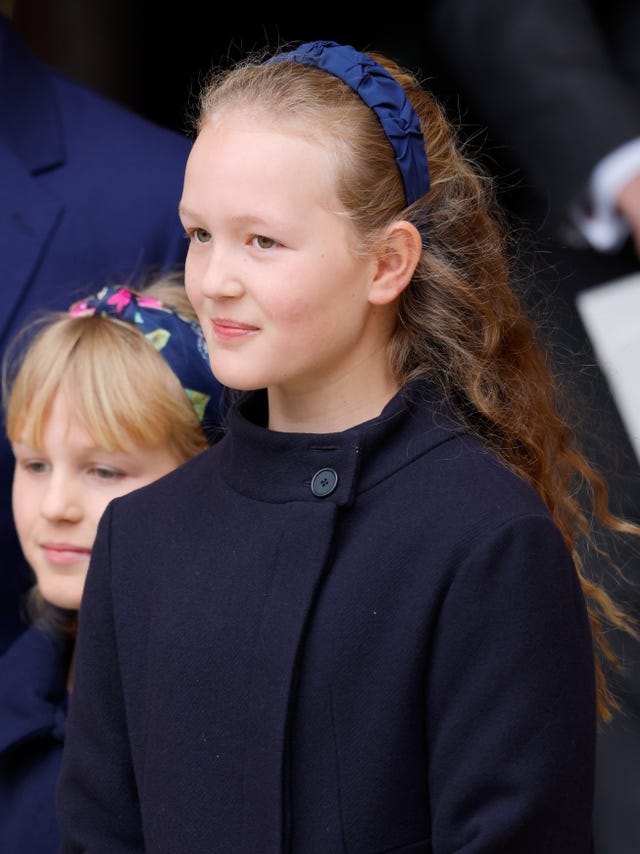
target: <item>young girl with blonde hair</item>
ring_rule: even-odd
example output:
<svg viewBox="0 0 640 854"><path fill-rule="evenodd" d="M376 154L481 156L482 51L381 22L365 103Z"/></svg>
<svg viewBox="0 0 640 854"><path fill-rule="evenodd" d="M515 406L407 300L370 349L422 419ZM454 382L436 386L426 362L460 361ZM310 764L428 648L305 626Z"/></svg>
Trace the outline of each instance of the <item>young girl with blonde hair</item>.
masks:
<svg viewBox="0 0 640 854"><path fill-rule="evenodd" d="M62 312L47 314L25 329L8 353L5 369L6 428L15 457L12 500L15 523L22 550L36 578L27 605L32 622L0 659L0 851L52 854L60 849L54 797L63 747L69 694L73 687L73 660L78 612L99 518L110 500L152 482L205 450L211 441L204 429L216 426L220 387L209 370L205 341L181 280L168 277L157 280L142 292L123 287L109 287Z"/></svg>

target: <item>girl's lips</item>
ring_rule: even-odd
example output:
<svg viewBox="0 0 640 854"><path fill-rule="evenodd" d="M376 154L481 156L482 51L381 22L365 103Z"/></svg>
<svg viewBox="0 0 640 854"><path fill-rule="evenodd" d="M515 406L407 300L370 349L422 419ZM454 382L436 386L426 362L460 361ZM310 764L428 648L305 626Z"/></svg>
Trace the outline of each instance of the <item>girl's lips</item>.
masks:
<svg viewBox="0 0 640 854"><path fill-rule="evenodd" d="M71 564L83 560L83 561L90 557L91 549L86 548L63 543L43 543L41 547L46 558L50 563L62 565Z"/></svg>
<svg viewBox="0 0 640 854"><path fill-rule="evenodd" d="M227 340L232 340L244 337L258 331L257 327L237 322L229 319L221 318L217 318L212 320L213 331L218 339Z"/></svg>

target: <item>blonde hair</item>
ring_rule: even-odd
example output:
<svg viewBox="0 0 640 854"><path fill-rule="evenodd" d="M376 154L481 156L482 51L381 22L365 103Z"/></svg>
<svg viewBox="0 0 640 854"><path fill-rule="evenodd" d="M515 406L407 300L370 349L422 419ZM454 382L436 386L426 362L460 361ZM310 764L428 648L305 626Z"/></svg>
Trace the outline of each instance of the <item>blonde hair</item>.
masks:
<svg viewBox="0 0 640 854"><path fill-rule="evenodd" d="M11 441L25 440L35 447L40 446L54 399L59 391L94 441L111 452L166 445L179 464L205 450L209 443L191 403L175 374L161 355L134 324L111 316L85 315L74 317L65 312L50 312L40 316L14 340L5 357L2 378L7 434ZM159 299L186 320L197 322L197 317L189 301L180 275L158 278L141 291L131 292ZM26 607L30 619L38 619L44 627L76 637L77 614L63 611L45 602L36 584L29 592Z"/></svg>
<svg viewBox="0 0 640 854"><path fill-rule="evenodd" d="M391 223L407 219L420 230L424 248L412 281L399 298L396 328L388 344L389 362L400 384L422 377L436 383L461 418L512 469L539 492L572 553L589 612L594 645L599 714L605 721L618 704L606 679L606 667L618 665L605 633L607 624L636 635L632 619L584 569L582 556L588 548L599 550L592 527L594 519L610 530L638 535L640 528L610 513L606 485L578 449L568 425L559 410L555 382L548 364L548 356L537 342L535 329L517 299L509 260L508 239L490 178L467 156L441 106L414 75L379 53L368 53L400 82L422 122L431 176L431 191L409 207L391 147L375 114L340 79L324 71L293 62L263 63L264 57L252 57L230 70L215 71L202 92L195 131L208 122L223 121L226 109L250 109L253 116L278 128L316 141L332 153L341 212L352 224L355 251L371 252Z"/></svg>
<svg viewBox="0 0 640 854"><path fill-rule="evenodd" d="M179 462L183 462L205 449L208 443L197 416L179 380L164 359L132 323L115 318L96 315L75 317L60 311L42 316L17 339L15 346L20 346L28 335L28 346L17 359L7 358L3 378L7 433L12 442L23 436L36 447L40 445L54 397L60 390L91 437L109 451L166 445ZM183 286L173 278L168 277L156 281L142 291L146 295L158 298L189 320L198 321Z"/></svg>

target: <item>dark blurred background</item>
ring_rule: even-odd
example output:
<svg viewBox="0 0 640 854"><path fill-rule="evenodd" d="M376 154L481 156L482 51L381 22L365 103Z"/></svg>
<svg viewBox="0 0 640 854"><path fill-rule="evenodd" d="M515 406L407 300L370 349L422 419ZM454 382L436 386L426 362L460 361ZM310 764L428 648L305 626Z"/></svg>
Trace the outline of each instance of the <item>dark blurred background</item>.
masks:
<svg viewBox="0 0 640 854"><path fill-rule="evenodd" d="M424 63L423 13L420 4L403 4L402 15L377 14L367 5L361 13L353 5L346 14L344 4L302 5L298 11L272 4L259 5L207 3L179 6L168 4L164 10L148 0L17 0L13 13L14 22L32 49L41 59L159 123L181 130L185 129L185 110L197 89L202 76L214 65L224 64L240 57L245 51L278 46L285 42L322 38L348 42L360 49L379 48L412 67Z"/></svg>

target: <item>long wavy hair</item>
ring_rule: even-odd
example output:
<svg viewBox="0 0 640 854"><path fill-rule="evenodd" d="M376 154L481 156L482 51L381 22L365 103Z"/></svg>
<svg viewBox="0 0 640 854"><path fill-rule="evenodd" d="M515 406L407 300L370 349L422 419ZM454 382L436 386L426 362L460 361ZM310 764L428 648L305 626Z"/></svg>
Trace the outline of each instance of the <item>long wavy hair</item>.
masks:
<svg viewBox="0 0 640 854"><path fill-rule="evenodd" d="M323 145L332 156L342 214L353 224L353 251L367 253L374 248L389 225L398 220L412 221L422 235L423 250L412 281L399 298L396 328L388 344L388 360L400 384L422 377L436 383L460 417L505 464L538 491L571 551L587 605L593 638L599 716L607 721L618 702L607 680L607 670L619 664L605 633L612 626L637 636L633 619L584 568L585 549L600 549L593 531L593 520L616 532L639 535L640 528L610 512L607 486L580 450L558 404L559 393L547 353L537 339L537 328L518 297L510 236L496 198L492 178L466 152L443 108L415 75L379 53L369 53L400 82L419 116L424 133L431 176L431 191L408 208L392 149L374 113L337 76L297 63L263 63L265 56L253 56L230 70L215 70L204 86L193 122L196 134L205 123L223 122L226 110L249 108L256 119Z"/></svg>

